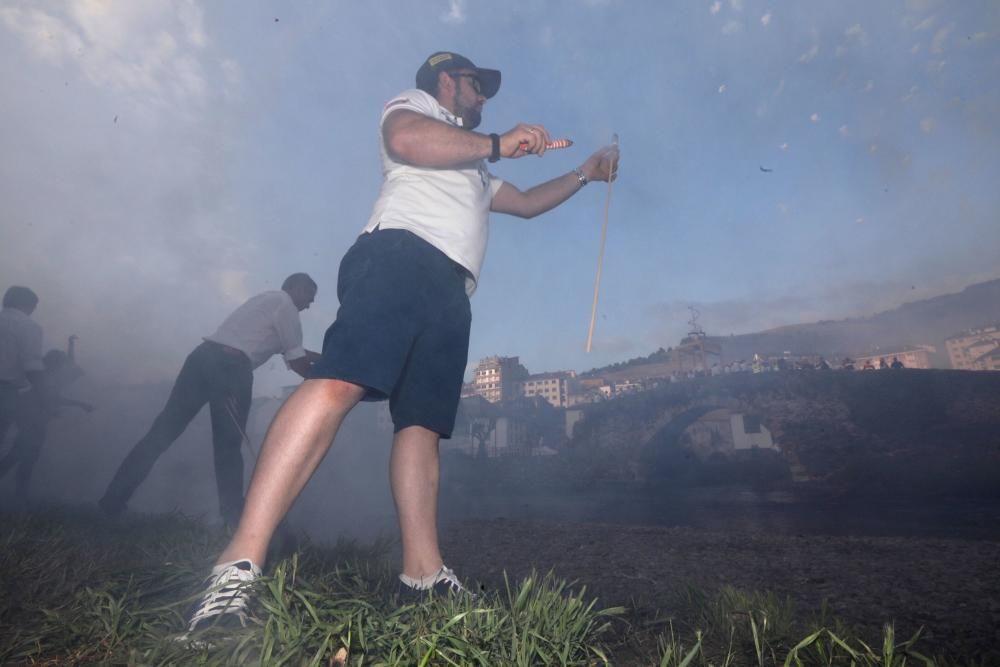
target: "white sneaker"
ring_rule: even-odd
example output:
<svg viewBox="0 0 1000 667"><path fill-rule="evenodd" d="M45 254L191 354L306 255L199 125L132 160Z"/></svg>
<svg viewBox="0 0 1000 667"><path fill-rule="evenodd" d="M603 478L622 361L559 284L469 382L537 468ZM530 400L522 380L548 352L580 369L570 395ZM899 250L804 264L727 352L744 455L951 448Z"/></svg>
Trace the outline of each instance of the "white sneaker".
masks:
<svg viewBox="0 0 1000 667"><path fill-rule="evenodd" d="M261 569L247 558L217 565L212 570L205 583L207 589L200 602L191 615L188 625L188 632L193 632L201 627L219 624L230 625L230 620L237 620L240 626L246 626L247 608L250 597L250 584L262 575Z"/></svg>
<svg viewBox="0 0 1000 667"><path fill-rule="evenodd" d="M434 574L418 579L409 577L404 574L398 575L401 585L399 589L400 597L403 602L414 602L423 600L432 595L445 597L449 594L464 594L473 598L477 596L464 586L452 570L443 565L440 570Z"/></svg>

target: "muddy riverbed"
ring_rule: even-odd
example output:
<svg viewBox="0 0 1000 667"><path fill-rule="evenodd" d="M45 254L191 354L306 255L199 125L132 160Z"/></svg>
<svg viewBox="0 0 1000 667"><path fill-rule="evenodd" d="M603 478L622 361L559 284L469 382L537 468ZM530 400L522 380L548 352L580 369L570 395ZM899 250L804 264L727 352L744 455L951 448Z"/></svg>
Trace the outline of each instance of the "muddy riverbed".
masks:
<svg viewBox="0 0 1000 667"><path fill-rule="evenodd" d="M937 502L920 505L878 506L839 502L808 506L780 497L743 498L701 499L701 510L653 520L625 504L604 511L565 500L523 498L502 508L485 499L473 510L445 512L441 541L450 566L493 587L502 587L504 570L512 579L553 569L559 577L577 581L598 599L600 607L624 605L634 626L655 630L679 612L679 593L688 585L711 591L727 584L746 591L768 591L791 601L803 629L824 610L855 629L861 638L880 643L882 625L893 621L901 639L924 627L918 648L935 655L976 657L1000 665L1000 508L994 505ZM563 513L570 505L577 510L571 517Z"/></svg>

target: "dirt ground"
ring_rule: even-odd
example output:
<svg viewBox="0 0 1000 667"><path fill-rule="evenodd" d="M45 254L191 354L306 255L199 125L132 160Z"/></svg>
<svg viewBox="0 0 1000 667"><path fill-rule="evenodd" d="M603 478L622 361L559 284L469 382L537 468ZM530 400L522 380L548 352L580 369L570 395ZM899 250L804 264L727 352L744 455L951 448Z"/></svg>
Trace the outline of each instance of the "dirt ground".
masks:
<svg viewBox="0 0 1000 667"><path fill-rule="evenodd" d="M925 629L917 650L933 655L974 657L986 664L1000 664L1000 541L960 539L769 534L749 532L721 532L685 527L659 527L505 519L452 521L442 528L442 545L450 566L491 586L502 587L504 569L513 579L552 569L561 578L577 581L599 600L599 608L622 605L629 609L633 627L653 627L677 612L677 588L689 584L711 591L726 584L748 591L769 591L792 600L797 618L806 622L818 617L825 602L827 611L854 628L865 641L881 643L881 627L892 620L901 641L924 625Z"/></svg>

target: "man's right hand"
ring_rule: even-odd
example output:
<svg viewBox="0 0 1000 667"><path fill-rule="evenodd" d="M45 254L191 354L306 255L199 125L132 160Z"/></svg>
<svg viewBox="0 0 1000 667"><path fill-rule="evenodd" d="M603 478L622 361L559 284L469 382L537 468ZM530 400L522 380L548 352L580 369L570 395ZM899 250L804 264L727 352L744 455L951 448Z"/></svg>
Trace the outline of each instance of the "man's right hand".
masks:
<svg viewBox="0 0 1000 667"><path fill-rule="evenodd" d="M531 154L540 156L544 154L547 143L552 140L543 125L520 123L515 127L500 136L500 153L503 158L516 159Z"/></svg>

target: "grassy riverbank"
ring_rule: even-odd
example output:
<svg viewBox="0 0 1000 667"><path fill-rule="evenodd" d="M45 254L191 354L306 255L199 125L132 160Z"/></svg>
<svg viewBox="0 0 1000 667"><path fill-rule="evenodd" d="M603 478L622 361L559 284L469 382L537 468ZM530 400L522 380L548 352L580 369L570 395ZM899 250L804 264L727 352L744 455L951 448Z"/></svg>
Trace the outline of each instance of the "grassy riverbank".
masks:
<svg viewBox="0 0 1000 667"><path fill-rule="evenodd" d="M627 607L606 607L589 595L584 583L568 584L555 573L528 576L488 591L476 599L441 599L418 605L398 605L392 545L343 543L330 547L305 544L277 559L258 589L256 621L242 631L206 631L198 642L176 641L183 628L183 616L196 597L211 558L220 550L225 536L194 521L174 516L138 518L116 525L85 512L49 511L42 513L0 515L0 663L7 665L118 664L149 665L596 665L888 665L917 664L976 664L921 656L921 638L897 637L888 625L880 637L858 637L840 621L825 614L802 616L786 598L724 586L714 590L685 587L682 613L658 618L638 615Z"/></svg>

